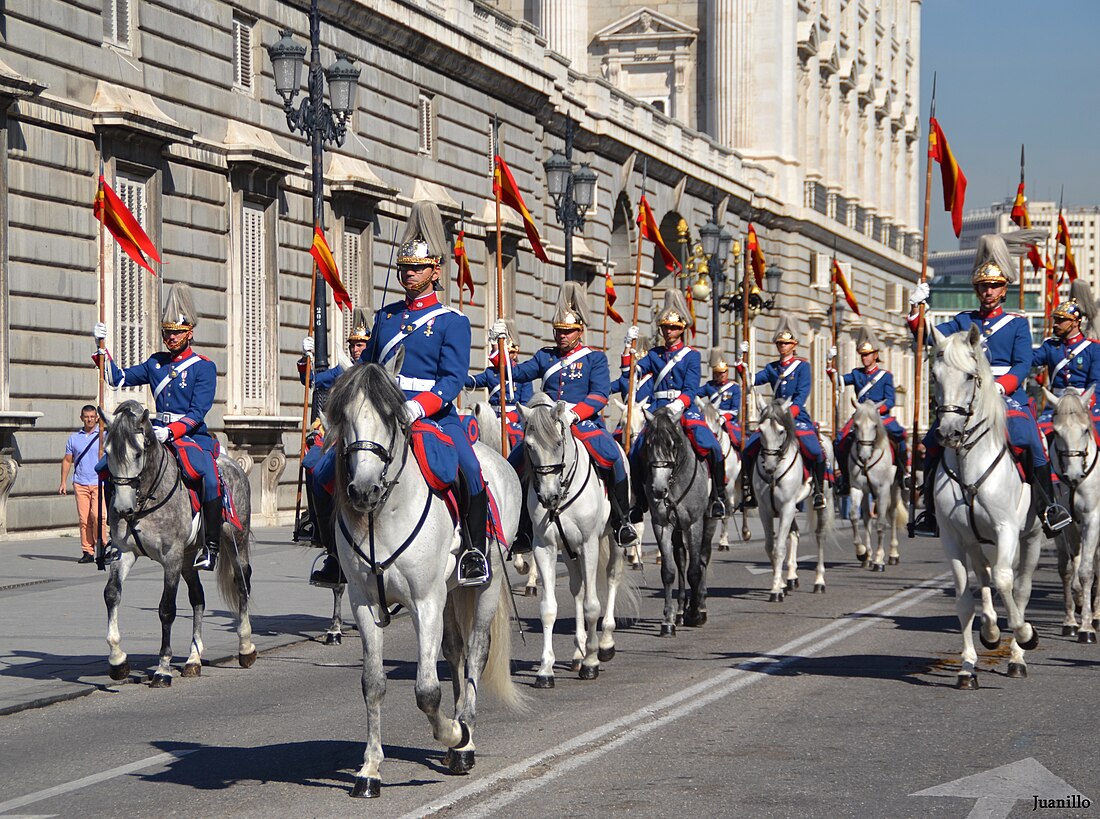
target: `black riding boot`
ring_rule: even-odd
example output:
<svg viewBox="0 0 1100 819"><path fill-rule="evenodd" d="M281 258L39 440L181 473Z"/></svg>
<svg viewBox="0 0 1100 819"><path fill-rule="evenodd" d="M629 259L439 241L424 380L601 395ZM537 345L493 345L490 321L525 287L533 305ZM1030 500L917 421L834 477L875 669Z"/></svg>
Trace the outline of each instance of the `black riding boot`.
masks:
<svg viewBox="0 0 1100 819"><path fill-rule="evenodd" d="M212 500L203 502L202 509L204 536L204 543L193 564L195 569L213 571L216 565L220 541L222 524L222 503L219 497Z"/></svg>
<svg viewBox="0 0 1100 819"><path fill-rule="evenodd" d="M754 459L746 454L743 460L741 473L742 487L742 503L745 509L756 508L757 502L754 493L752 478L755 464Z"/></svg>
<svg viewBox="0 0 1100 819"><path fill-rule="evenodd" d="M708 506L708 517L715 519L723 519L728 515L725 503L725 469L724 460L720 453L709 452L707 459L710 467L711 481L711 491Z"/></svg>
<svg viewBox="0 0 1100 819"><path fill-rule="evenodd" d="M812 504L814 510L822 510L826 508L826 500L824 492L825 475L826 467L824 460L818 462L814 462L811 466L812 491L813 495Z"/></svg>
<svg viewBox="0 0 1100 819"><path fill-rule="evenodd" d="M939 537L940 532L936 516L935 501L935 478L940 456L936 455L926 455L923 471L924 477L923 491L924 501L924 509L914 520L909 523L909 537Z"/></svg>
<svg viewBox="0 0 1100 819"><path fill-rule="evenodd" d="M850 493L850 483L846 471L848 464L848 455L850 451L850 445L846 442L850 439L840 439L835 442L834 449L835 453L834 476L834 486L838 495L845 496Z"/></svg>
<svg viewBox="0 0 1100 819"><path fill-rule="evenodd" d="M528 488L526 482L521 482L522 491L520 497L520 515L518 529L509 550L510 555L530 553L533 547L533 525L527 503Z"/></svg>
<svg viewBox="0 0 1100 819"><path fill-rule="evenodd" d="M1040 517L1044 532L1049 537L1053 537L1072 523L1072 518L1068 511L1061 504L1056 501L1052 483L1051 468L1049 462L1038 466L1033 466L1031 470L1033 474L1032 484L1038 491L1038 499L1043 508Z"/></svg>
<svg viewBox="0 0 1100 819"><path fill-rule="evenodd" d="M630 505L629 500L629 485L628 480L624 479L613 483L609 496L611 507L611 525L616 542L621 547L625 549L634 545L638 540L637 532L629 518Z"/></svg>
<svg viewBox="0 0 1100 819"><path fill-rule="evenodd" d="M309 579L310 584L315 586L334 589L346 583L346 578L342 571L336 551L334 526L332 520L331 506L322 512L321 503L315 507L317 533L326 553L320 567L312 572Z"/></svg>
<svg viewBox="0 0 1100 819"><path fill-rule="evenodd" d="M646 474L641 457L631 460L631 480L634 496L634 505L630 507L629 518L630 523L639 523L643 521L644 515L648 510L648 502L644 487Z"/></svg>
<svg viewBox="0 0 1100 819"><path fill-rule="evenodd" d="M895 466L896 464L895 482L901 487L903 491L907 491L909 486L909 474L907 448L906 440L902 438L895 441L896 453Z"/></svg>
<svg viewBox="0 0 1100 819"><path fill-rule="evenodd" d="M483 489L477 494L470 497L462 527L463 550L458 557L457 580L461 586L478 586L490 581L491 573L486 541L486 526L488 510L487 490Z"/></svg>

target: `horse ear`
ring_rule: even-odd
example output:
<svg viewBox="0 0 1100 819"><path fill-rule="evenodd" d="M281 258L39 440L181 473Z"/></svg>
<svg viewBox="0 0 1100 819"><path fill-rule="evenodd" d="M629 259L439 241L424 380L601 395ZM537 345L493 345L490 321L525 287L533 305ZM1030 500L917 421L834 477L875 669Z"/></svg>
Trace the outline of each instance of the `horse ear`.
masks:
<svg viewBox="0 0 1100 819"><path fill-rule="evenodd" d="M768 399L764 396L758 393L754 393L754 398L755 396L758 414L762 414L767 407L768 403Z"/></svg>
<svg viewBox="0 0 1100 819"><path fill-rule="evenodd" d="M647 423L652 423L654 415L650 410L643 408L642 411L644 415L645 419Z"/></svg>
<svg viewBox="0 0 1100 819"><path fill-rule="evenodd" d="M143 412L139 423L143 427L149 422L149 418L150 414L147 408Z"/></svg>
<svg viewBox="0 0 1100 819"><path fill-rule="evenodd" d="M982 334L977 324L971 324L968 331L967 340L971 347L979 347L981 344Z"/></svg>
<svg viewBox="0 0 1100 819"><path fill-rule="evenodd" d="M780 405L783 410L788 410L793 402L793 397L788 397L781 400Z"/></svg>
<svg viewBox="0 0 1100 819"><path fill-rule="evenodd" d="M858 403L855 398L854 396L849 396L853 408L858 408Z"/></svg>
<svg viewBox="0 0 1100 819"><path fill-rule="evenodd" d="M402 344L398 349L397 353L385 363L385 368L390 375L395 377L401 370L405 355L405 348Z"/></svg>
<svg viewBox="0 0 1100 819"><path fill-rule="evenodd" d="M1096 384L1093 384L1082 394L1081 399L1087 409L1091 404L1095 393Z"/></svg>
<svg viewBox="0 0 1100 819"><path fill-rule="evenodd" d="M931 328L932 330L932 339L935 344L941 344L945 341L946 337L934 324Z"/></svg>
<svg viewBox="0 0 1100 819"><path fill-rule="evenodd" d="M552 413L554 418L560 421L564 421L566 413L570 411L568 405L565 401L559 400L554 405Z"/></svg>
<svg viewBox="0 0 1100 819"><path fill-rule="evenodd" d="M626 408L625 404L620 400L618 396L610 396L609 403L612 407L621 412L625 412Z"/></svg>
<svg viewBox="0 0 1100 819"><path fill-rule="evenodd" d="M97 407L97 412L104 425L109 427L113 421L113 413L109 416L102 406Z"/></svg>
<svg viewBox="0 0 1100 819"><path fill-rule="evenodd" d="M1042 391L1045 396L1047 401L1055 406L1060 398L1044 386L1042 389Z"/></svg>
<svg viewBox="0 0 1100 819"><path fill-rule="evenodd" d="M527 416L530 411L525 405L517 403L516 408L518 414L522 422L525 424L527 420ZM481 403L475 406L475 415L477 413Z"/></svg>

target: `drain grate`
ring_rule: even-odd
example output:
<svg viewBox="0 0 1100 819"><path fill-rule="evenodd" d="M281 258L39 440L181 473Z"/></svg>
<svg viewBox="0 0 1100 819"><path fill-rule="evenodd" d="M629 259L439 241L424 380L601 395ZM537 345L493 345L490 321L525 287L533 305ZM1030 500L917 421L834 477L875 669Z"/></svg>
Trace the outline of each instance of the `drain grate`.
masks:
<svg viewBox="0 0 1100 819"><path fill-rule="evenodd" d="M38 585L55 582L55 579L40 579L38 580L30 581L8 585L0 586L0 592L18 589Z"/></svg>

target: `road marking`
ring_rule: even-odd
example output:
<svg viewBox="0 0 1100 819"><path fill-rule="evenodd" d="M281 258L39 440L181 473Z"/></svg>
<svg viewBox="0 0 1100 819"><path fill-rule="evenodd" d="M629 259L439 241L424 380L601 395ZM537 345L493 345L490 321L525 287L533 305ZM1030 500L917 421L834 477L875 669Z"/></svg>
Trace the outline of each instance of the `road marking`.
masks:
<svg viewBox="0 0 1100 819"><path fill-rule="evenodd" d="M1076 790L1033 758L1023 760L910 794L916 796L954 797L977 800L967 819L1002 819L1009 816L1018 800L1032 803L1031 810L1051 808L1089 809L1092 801Z"/></svg>
<svg viewBox="0 0 1100 819"><path fill-rule="evenodd" d="M66 783L0 803L0 814L53 797L76 791L115 778L153 767L163 765L186 756L198 749L189 749L163 753Z"/></svg>
<svg viewBox="0 0 1100 819"><path fill-rule="evenodd" d="M627 743L782 670L791 664L817 654L876 623L869 615L881 612L885 616L893 616L941 592L951 575L946 572L837 620L812 632L643 708L593 729L543 752L530 757L406 814L400 819L410 819L450 808L462 801L486 792L502 783L509 785L507 791L462 811L465 817L480 817L496 815L509 805L557 778ZM537 776L530 776L531 768L553 765ZM806 645L802 654L789 656ZM602 743L590 748L584 747L594 743Z"/></svg>

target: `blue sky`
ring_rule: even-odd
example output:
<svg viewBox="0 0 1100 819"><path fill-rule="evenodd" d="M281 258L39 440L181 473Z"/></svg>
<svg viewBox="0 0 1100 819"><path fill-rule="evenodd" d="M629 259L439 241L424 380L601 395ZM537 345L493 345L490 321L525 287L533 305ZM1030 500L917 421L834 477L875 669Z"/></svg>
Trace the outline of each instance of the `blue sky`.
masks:
<svg viewBox="0 0 1100 819"><path fill-rule="evenodd" d="M1064 183L1066 205L1100 205L1100 0L924 0L922 5L921 104L922 133L926 135L933 73L937 72L936 116L968 181L966 208L985 207L1015 193L1018 182L1020 143L1026 146L1026 190L1029 199L1056 201ZM944 213L938 173L934 173L930 250L945 250L957 247L948 214ZM922 152L919 200L923 209L924 157Z"/></svg>

